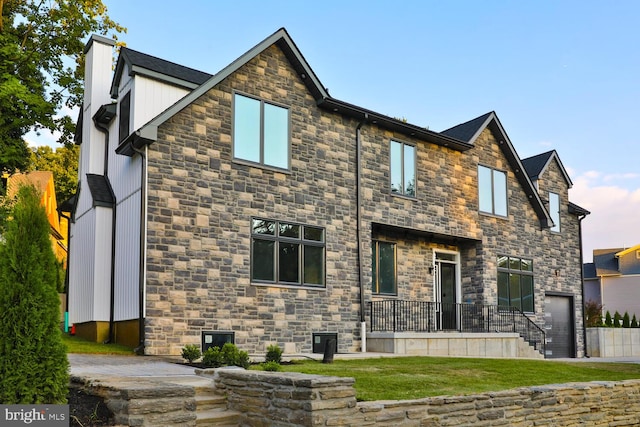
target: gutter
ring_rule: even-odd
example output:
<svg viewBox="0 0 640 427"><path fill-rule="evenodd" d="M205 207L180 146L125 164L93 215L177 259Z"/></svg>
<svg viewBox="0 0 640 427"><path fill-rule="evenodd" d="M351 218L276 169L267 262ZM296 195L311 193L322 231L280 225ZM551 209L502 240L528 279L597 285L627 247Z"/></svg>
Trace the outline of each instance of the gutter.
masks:
<svg viewBox="0 0 640 427"><path fill-rule="evenodd" d="M139 355L144 355L145 345L144 305L145 285L145 265L146 243L146 215L147 207L146 200L147 182L146 178L147 170L146 166L147 158L147 145L144 145L144 150L140 150L134 146L133 141L130 141L130 149L139 154L141 158L141 185L140 216L139 221L140 225L139 258L139 284L138 288L139 306L139 344L133 351Z"/></svg>

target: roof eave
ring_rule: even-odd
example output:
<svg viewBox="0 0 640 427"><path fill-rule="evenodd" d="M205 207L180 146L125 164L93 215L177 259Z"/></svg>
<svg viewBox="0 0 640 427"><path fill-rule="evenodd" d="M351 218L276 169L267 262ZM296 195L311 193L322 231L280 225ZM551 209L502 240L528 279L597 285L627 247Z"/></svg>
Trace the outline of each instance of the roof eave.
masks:
<svg viewBox="0 0 640 427"><path fill-rule="evenodd" d="M432 143L459 151L466 151L474 147L473 145L412 124L406 123L400 120L333 98L327 97L318 102L318 106L327 110L368 122L389 130L396 131L405 135L425 140Z"/></svg>
<svg viewBox="0 0 640 427"><path fill-rule="evenodd" d="M144 126L144 127L136 131L120 143L116 149L116 154L124 155L130 157L134 156L138 150L142 149L145 145L149 145L157 140L157 126Z"/></svg>

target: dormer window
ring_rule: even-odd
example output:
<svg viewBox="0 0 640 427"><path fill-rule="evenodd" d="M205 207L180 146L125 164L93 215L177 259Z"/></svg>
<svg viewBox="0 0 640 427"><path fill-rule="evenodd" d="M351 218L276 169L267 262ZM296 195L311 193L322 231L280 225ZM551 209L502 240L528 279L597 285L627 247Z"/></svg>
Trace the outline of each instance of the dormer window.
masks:
<svg viewBox="0 0 640 427"><path fill-rule="evenodd" d="M121 142L129 136L130 132L130 91L123 96L120 102L119 117L119 142Z"/></svg>

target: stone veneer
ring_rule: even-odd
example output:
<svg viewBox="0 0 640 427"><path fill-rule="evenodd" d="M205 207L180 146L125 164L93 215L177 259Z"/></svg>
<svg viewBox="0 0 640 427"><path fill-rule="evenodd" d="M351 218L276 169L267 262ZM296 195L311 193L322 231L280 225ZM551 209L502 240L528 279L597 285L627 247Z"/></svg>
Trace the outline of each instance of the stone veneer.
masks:
<svg viewBox="0 0 640 427"><path fill-rule="evenodd" d="M200 344L201 331L234 331L237 346L252 353L264 352L269 344L279 344L286 353L311 352L313 332L338 333L338 352L360 351L358 264L356 230L356 121L320 108L276 45L268 48L158 128L158 140L148 147L148 234L146 306L146 353L177 355L185 344ZM574 297L578 356L583 354L578 218L568 213L568 188L554 164L546 174L543 188L553 188L561 195L562 234L541 229L539 220L517 179L501 149L501 142L486 128L470 151L460 152L381 129L372 123L362 126L363 260L365 301L377 298L371 292L371 239L391 239L398 243L397 283L399 299L433 300L433 253L436 248L460 251L463 302L497 304L497 255L510 255L534 259L535 319L540 324L544 323L544 296L549 291ZM250 282L251 217L290 221L326 229L326 286L322 288L257 285ZM287 173L232 160L232 101L234 90L290 107L291 167ZM389 193L389 142L391 138L417 145L416 199ZM477 164L507 171L509 212L507 219L478 213ZM458 242L440 242L429 237L429 232L456 237Z"/></svg>

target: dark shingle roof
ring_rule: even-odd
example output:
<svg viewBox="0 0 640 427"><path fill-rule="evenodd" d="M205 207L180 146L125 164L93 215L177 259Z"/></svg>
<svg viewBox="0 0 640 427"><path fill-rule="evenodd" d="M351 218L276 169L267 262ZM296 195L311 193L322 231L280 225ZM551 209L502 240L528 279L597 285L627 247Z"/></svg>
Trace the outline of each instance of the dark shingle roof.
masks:
<svg viewBox="0 0 640 427"><path fill-rule="evenodd" d="M200 85L210 78L213 75L187 67L159 58L124 47L121 47L120 55L131 65L137 66L169 76Z"/></svg>
<svg viewBox="0 0 640 427"><path fill-rule="evenodd" d="M522 163L527 173L532 180L537 180L540 174L549 161L549 159L553 156L554 152L552 149L551 151L539 154L528 158L522 159Z"/></svg>
<svg viewBox="0 0 640 427"><path fill-rule="evenodd" d="M472 138L476 135L486 121L494 112L490 112L464 123L460 124L448 129L439 133L465 142L470 142Z"/></svg>
<svg viewBox="0 0 640 427"><path fill-rule="evenodd" d="M87 180L93 201L94 206L112 207L114 205L115 199L112 189L107 177L101 175L91 174L87 174Z"/></svg>

